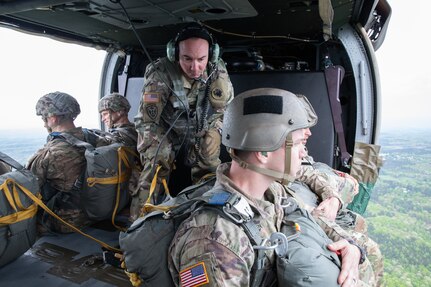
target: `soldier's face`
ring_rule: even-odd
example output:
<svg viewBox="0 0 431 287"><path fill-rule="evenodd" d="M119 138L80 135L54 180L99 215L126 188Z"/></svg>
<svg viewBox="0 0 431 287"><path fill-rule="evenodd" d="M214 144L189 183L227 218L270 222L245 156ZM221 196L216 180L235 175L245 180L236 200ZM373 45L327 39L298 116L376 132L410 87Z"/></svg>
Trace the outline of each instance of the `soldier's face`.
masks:
<svg viewBox="0 0 431 287"><path fill-rule="evenodd" d="M305 145L308 139L312 134L310 128L305 128L307 129L303 129L304 137L304 145Z"/></svg>
<svg viewBox="0 0 431 287"><path fill-rule="evenodd" d="M208 62L209 43L205 40L200 38L191 38L183 41L179 42L179 63L183 72L188 78L192 79L196 79L202 76L204 72Z"/></svg>
<svg viewBox="0 0 431 287"><path fill-rule="evenodd" d="M306 138L305 134L304 129L300 129L293 132L292 133L292 137L293 145L291 149L291 169L289 173L289 175L293 176L297 176L296 175L300 169L301 168L302 160L307 154L304 142L306 142ZM311 131L310 134L311 136Z"/></svg>
<svg viewBox="0 0 431 287"><path fill-rule="evenodd" d="M306 154L304 143L304 129L300 129L292 132L292 137L293 145L290 150L291 154L291 160L290 169L288 172L290 176L295 176L301 167L302 159ZM285 153L289 151L285 147L284 145L279 149L274 152L274 165L272 169L283 172L286 172L285 167Z"/></svg>
<svg viewBox="0 0 431 287"><path fill-rule="evenodd" d="M50 116L52 117L42 117L42 119L44 122L44 126L47 130L49 134L50 133L54 130L51 128L55 127L55 120L54 116Z"/></svg>
<svg viewBox="0 0 431 287"><path fill-rule="evenodd" d="M117 122L120 117L121 116L119 112L114 112L107 110L105 110L101 112L101 116L102 122L104 122L106 128L112 128L115 123Z"/></svg>

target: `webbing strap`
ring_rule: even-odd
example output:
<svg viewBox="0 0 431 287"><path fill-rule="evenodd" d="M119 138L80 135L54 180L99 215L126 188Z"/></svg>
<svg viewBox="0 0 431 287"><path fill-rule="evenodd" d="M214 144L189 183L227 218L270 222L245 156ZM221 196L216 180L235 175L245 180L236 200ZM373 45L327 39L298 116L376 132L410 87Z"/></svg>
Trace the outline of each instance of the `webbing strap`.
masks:
<svg viewBox="0 0 431 287"><path fill-rule="evenodd" d="M83 147L86 149L90 150L94 150L96 148L90 144L84 141L82 141L75 137L67 133L63 132L60 133L54 132L49 135L55 138L62 138L72 145L78 147Z"/></svg>
<svg viewBox="0 0 431 287"><path fill-rule="evenodd" d="M9 204L15 212L15 213L8 215L0 217L0 225L7 225L19 222L33 217L37 212L37 204L35 203L26 208L23 205L19 196L19 192L20 190L25 193L32 193L28 189L20 185L10 178L7 178L0 186L0 191L4 191L3 192ZM12 192L9 187L10 183L12 186ZM40 193L38 195L39 200L41 197Z"/></svg>
<svg viewBox="0 0 431 287"><path fill-rule="evenodd" d="M127 153L131 153L135 156L137 156L137 154L132 149L125 147L120 147L117 149L118 157L118 174L114 183L117 183L116 198L114 209L111 217L111 221L114 227L122 231L125 231L126 229L115 224L115 219L120 201L121 193L121 184L130 178L131 173L130 169L125 173L123 174L122 164L123 162L126 167L126 168L130 168L131 163L130 163L128 158ZM87 182L90 187L89 179L88 177Z"/></svg>
<svg viewBox="0 0 431 287"><path fill-rule="evenodd" d="M256 256L252 269L252 275L250 287L257 287L261 286L261 284L266 274L267 270L264 269L267 258L264 250L260 249L255 250ZM258 226L251 220L243 223L241 225L253 245L258 246L262 244L262 238L260 235Z"/></svg>
<svg viewBox="0 0 431 287"><path fill-rule="evenodd" d="M334 126L337 136L339 146L341 154L341 161L342 165L346 167L351 157L347 150L342 120L342 111L341 104L339 98L339 91L342 80L344 76L344 71L343 67L339 66L330 66L324 70L325 78L327 85L328 94L330 102L331 109Z"/></svg>
<svg viewBox="0 0 431 287"><path fill-rule="evenodd" d="M169 210L172 207L166 206L155 205L151 203L151 199L153 195L155 189L157 185L158 172L159 172L162 166L158 165L150 186L149 195L143 209L144 213L148 213L152 211L158 210L165 211ZM165 193L169 199L170 198L171 198L167 182L165 178L161 178L162 181Z"/></svg>
<svg viewBox="0 0 431 287"><path fill-rule="evenodd" d="M123 252L119 249L113 247L104 242L85 233L73 225L67 222L60 217L56 214L43 203L40 196L36 196L34 195L27 189L21 185L15 182L14 182L22 191L38 205L45 210L45 211L58 220L76 232L88 238L93 240L99 244L103 247L114 252L121 253Z"/></svg>
<svg viewBox="0 0 431 287"><path fill-rule="evenodd" d="M266 270L265 267L267 260L266 254L264 250L260 249L255 250L256 255L254 263L252 269L250 283L250 287L261 287L263 282L267 275L267 272L273 272L270 270ZM222 190L216 190L212 197L208 201L206 207L211 207L215 210L221 215L225 218L234 223L238 224L236 221L232 220L232 216L228 216L225 212L226 210L222 208L223 204L222 206L219 201L224 199L225 203L230 202L231 197L222 196L216 191L221 191L221 194L226 193L230 194L229 192ZM252 220L247 221L243 221L240 225L246 234L250 241L253 246L259 246L262 244L263 240L260 235L259 228ZM216 200L213 198L216 197Z"/></svg>
<svg viewBox="0 0 431 287"><path fill-rule="evenodd" d="M288 174L278 171L270 169L264 168L258 166L244 161L234 154L233 149L229 149L229 154L232 159L233 160L237 162L242 168L249 169L261 174L269 176L273 178L282 181L285 185L289 182L293 182L295 179L295 177L293 177ZM285 153L285 162L288 161L287 163L289 164L287 166L290 170L290 159L291 155L290 153L291 149L289 148ZM286 148L288 147L288 143L286 140Z"/></svg>
<svg viewBox="0 0 431 287"><path fill-rule="evenodd" d="M332 5L331 0L319 0L319 14L322 20L323 24L322 29L324 40L327 41L332 38L332 26L334 15L334 11Z"/></svg>

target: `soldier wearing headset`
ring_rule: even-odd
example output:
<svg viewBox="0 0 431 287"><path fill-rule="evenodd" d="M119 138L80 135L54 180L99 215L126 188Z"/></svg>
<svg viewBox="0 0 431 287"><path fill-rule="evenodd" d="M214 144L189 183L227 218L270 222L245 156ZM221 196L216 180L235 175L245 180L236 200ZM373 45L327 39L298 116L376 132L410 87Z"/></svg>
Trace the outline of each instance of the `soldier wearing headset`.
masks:
<svg viewBox="0 0 431 287"><path fill-rule="evenodd" d="M135 126L138 133L137 149L139 153L143 167L139 182L140 188L138 194L141 207L146 203L159 203L163 193L163 181L168 181L175 164L176 157L180 151L183 155L185 165L191 168L191 182L196 183L204 176L215 171L219 163L222 120L225 107L233 98L233 88L223 60L219 58L219 47L210 33L203 27L195 22L184 27L167 45L167 57L161 58L146 67L143 90L138 113L135 118ZM154 188L154 196L150 196L150 189L153 179L156 184Z"/></svg>

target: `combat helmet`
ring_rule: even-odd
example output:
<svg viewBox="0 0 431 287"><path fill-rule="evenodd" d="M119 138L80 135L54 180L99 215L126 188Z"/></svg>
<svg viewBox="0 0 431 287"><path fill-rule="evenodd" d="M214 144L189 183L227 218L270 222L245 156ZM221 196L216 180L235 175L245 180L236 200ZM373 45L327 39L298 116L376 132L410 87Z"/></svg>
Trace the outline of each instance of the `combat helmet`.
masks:
<svg viewBox="0 0 431 287"><path fill-rule="evenodd" d="M73 121L80 113L80 106L76 99L70 95L62 92L56 91L57 92L50 93L43 96L39 99L36 105L36 114L45 118L53 116L65 116L70 117Z"/></svg>
<svg viewBox="0 0 431 287"><path fill-rule="evenodd" d="M100 99L98 106L98 109L100 113L104 110L112 110L113 112L117 112L124 111L128 113L131 107L128 101L125 97L118 93L114 93L107 95Z"/></svg>
<svg viewBox="0 0 431 287"><path fill-rule="evenodd" d="M298 99L300 100L307 112L308 116L308 120L310 125L309 127L311 127L316 125L318 121L318 117L314 109L309 101L305 96L301 94L297 94Z"/></svg>
<svg viewBox="0 0 431 287"><path fill-rule="evenodd" d="M222 138L222 143L228 148L232 159L238 162L241 166L272 177L281 180L284 184L295 179L288 175L290 171L290 150L292 143L291 133L296 130L310 127L316 123L317 119L310 103L307 98L303 96L300 98L294 94L284 90L273 88L260 88L244 92L235 97L228 106L224 115ZM233 150L264 152L271 152L281 148L284 143L286 147L285 169L284 173L275 170L265 169L243 161L234 154ZM311 107L308 111L306 106Z"/></svg>

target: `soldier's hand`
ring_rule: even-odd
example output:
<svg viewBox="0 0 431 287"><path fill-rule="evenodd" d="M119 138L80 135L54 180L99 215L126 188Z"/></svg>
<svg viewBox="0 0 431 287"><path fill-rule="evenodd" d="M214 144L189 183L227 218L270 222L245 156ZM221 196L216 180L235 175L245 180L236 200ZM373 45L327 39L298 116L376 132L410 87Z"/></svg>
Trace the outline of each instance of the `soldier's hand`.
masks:
<svg viewBox="0 0 431 287"><path fill-rule="evenodd" d="M217 155L218 157L221 141L221 136L218 130L216 129L209 129L205 134L201 142L201 153L204 158L209 158L213 157Z"/></svg>
<svg viewBox="0 0 431 287"><path fill-rule="evenodd" d="M340 200L336 197L329 197L320 203L318 207L315 209L320 213L317 213L331 220L335 220L340 204Z"/></svg>
<svg viewBox="0 0 431 287"><path fill-rule="evenodd" d="M338 282L342 287L355 286L358 280L359 272L359 263L361 255L360 251L357 246L350 244L346 239L342 239L338 241L328 245L327 248L332 251L337 253L337 254L341 255L341 270L340 274L338 278Z"/></svg>
<svg viewBox="0 0 431 287"><path fill-rule="evenodd" d="M342 172L337 170L334 170L339 176L344 178L348 181L350 181L353 186L354 190L354 193L352 194L356 195L357 194L359 190L359 186L358 182L354 177L347 173Z"/></svg>

